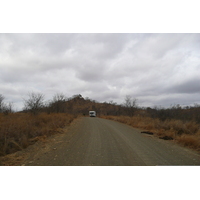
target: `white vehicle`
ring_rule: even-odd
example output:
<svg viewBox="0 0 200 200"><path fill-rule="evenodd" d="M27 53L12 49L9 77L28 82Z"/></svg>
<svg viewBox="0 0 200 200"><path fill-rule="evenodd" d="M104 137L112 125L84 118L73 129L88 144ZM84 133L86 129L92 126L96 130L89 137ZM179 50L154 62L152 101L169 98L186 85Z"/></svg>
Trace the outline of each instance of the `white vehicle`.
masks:
<svg viewBox="0 0 200 200"><path fill-rule="evenodd" d="M96 111L89 111L89 116L92 117L96 117Z"/></svg>

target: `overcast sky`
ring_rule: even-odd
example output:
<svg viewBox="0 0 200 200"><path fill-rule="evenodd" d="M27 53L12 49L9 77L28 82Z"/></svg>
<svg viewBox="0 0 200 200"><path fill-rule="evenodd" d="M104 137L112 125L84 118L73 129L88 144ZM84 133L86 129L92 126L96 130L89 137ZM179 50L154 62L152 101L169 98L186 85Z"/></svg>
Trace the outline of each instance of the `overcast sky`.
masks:
<svg viewBox="0 0 200 200"><path fill-rule="evenodd" d="M173 104L192 105L195 103L200 103L200 34L97 34L13 34L4 34L0 33L0 93L6 97L6 101L14 102L14 107L19 110L23 107L23 102L22 98L26 98L29 92L43 93L45 96L45 101L51 99L54 94L62 92L68 97L78 94L102 102L112 100L120 104L124 102L125 95L129 95L137 99L140 106L169 106Z"/></svg>

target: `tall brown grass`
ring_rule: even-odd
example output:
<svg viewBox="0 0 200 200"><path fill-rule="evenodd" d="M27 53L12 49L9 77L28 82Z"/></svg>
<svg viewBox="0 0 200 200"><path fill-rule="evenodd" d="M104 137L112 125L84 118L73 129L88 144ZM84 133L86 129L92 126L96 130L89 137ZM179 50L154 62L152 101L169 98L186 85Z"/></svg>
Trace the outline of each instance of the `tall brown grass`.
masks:
<svg viewBox="0 0 200 200"><path fill-rule="evenodd" d="M6 115L0 114L0 156L2 156L25 148L39 139L44 138L50 135L54 134L58 132L60 128L62 128L72 122L74 118L74 115L59 113L55 113L49 114L43 113L36 115L32 115L28 113L13 113Z"/></svg>
<svg viewBox="0 0 200 200"><path fill-rule="evenodd" d="M139 116L127 117L129 116L102 116L100 117L104 118L121 122L136 128L139 128L148 131L153 132L155 136L162 138L166 138L165 135L168 138L175 140L176 142L188 147L192 148L196 150L200 150L200 124L197 123L193 121L190 121L184 122L180 120L174 120L176 119L162 121L158 119L154 119L149 117Z"/></svg>

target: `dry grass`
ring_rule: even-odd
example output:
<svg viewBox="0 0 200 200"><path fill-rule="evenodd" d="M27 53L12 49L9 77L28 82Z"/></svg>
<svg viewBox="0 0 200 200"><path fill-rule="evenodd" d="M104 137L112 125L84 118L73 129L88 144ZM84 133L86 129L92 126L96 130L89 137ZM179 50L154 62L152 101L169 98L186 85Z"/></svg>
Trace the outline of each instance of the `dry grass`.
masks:
<svg viewBox="0 0 200 200"><path fill-rule="evenodd" d="M199 137L195 135L183 135L178 138L179 143L184 144L182 145L187 146L194 149L200 150L200 137Z"/></svg>
<svg viewBox="0 0 200 200"><path fill-rule="evenodd" d="M162 121L158 119L154 119L149 117L135 116L131 117L125 116L102 116L102 118L110 119L113 120L118 121L125 124L148 131L153 132L155 136L162 138L170 138L185 146L198 150L200 150L200 125L193 121L184 122L180 120L170 120Z"/></svg>
<svg viewBox="0 0 200 200"><path fill-rule="evenodd" d="M48 136L59 132L61 128L62 128L72 122L75 117L72 115L59 113L57 114L50 114L42 113L38 115L34 116L27 113L12 113L14 114L5 115L1 114L0 117L0 156L2 156L22 149L27 147L28 145L32 144L38 140L44 140Z"/></svg>

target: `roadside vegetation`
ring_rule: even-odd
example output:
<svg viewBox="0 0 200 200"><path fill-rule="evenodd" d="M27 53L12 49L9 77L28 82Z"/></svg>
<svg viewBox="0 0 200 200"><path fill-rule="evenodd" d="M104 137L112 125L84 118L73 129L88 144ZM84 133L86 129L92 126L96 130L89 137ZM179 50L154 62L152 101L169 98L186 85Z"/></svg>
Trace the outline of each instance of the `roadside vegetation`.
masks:
<svg viewBox="0 0 200 200"><path fill-rule="evenodd" d="M24 110L20 112L14 112L13 107L9 106L13 104L8 104L4 102L4 96L0 95L1 99L0 106L0 156L4 156L11 153L21 150L38 141L39 140L45 141L45 138L49 136L54 134L63 132L63 128L71 123L78 115L76 114L64 112L61 108L63 107L62 102L57 98L62 95L56 95L48 104L44 102L44 95L37 93L29 93L27 99L24 99ZM55 105L57 105L57 109L55 109Z"/></svg>
<svg viewBox="0 0 200 200"><path fill-rule="evenodd" d="M144 132L155 135L157 137L167 140L173 140L178 143L184 146L200 151L200 105L195 104L194 106L190 106L182 107L179 105L174 105L169 108L153 107L155 108L141 108L137 106L137 100L127 96L123 105L124 111L119 114L111 115L103 115L100 117L121 122L131 126L137 128L144 130Z"/></svg>
<svg viewBox="0 0 200 200"><path fill-rule="evenodd" d="M69 124L73 121L74 117L73 115L61 113L53 113L49 114L45 113L40 113L37 115L33 115L29 113L12 113L8 115L0 114L0 156L12 153L27 147L31 144L35 143L39 140L43 140L50 135L58 133L62 133L62 128Z"/></svg>
<svg viewBox="0 0 200 200"><path fill-rule="evenodd" d="M190 121L184 122L181 120L167 120L163 121L157 118L154 118L142 116L131 116L133 117L127 116L102 116L102 118L104 118L117 121L131 126L137 128L144 130L144 132L152 134L162 139L169 140L173 140L185 146L192 148L196 150L200 150L200 125L194 121Z"/></svg>
<svg viewBox="0 0 200 200"><path fill-rule="evenodd" d="M25 148L39 140L43 140L50 135L62 132L64 127L70 124L73 120L79 116L88 116L88 112L92 110L96 111L98 117L115 120L143 130L149 132L162 139L173 140L185 146L192 148L196 150L200 150L200 105L182 107L179 105L174 105L169 108L153 107L142 108L137 105L137 100L130 97L131 96L126 96L124 103L120 105L112 101L100 103L87 97L85 98L78 94L68 98L62 93L55 94L51 100L45 102L45 95L38 93L29 93L26 99L23 99L24 107L22 111L18 112L14 112L14 105L11 103L6 103L4 95L0 95L0 156L3 156Z"/></svg>

